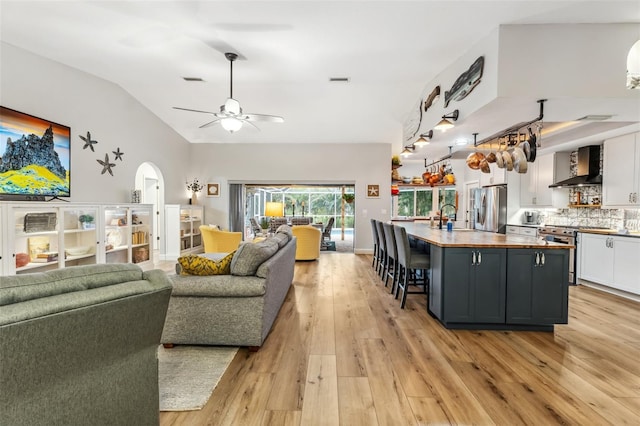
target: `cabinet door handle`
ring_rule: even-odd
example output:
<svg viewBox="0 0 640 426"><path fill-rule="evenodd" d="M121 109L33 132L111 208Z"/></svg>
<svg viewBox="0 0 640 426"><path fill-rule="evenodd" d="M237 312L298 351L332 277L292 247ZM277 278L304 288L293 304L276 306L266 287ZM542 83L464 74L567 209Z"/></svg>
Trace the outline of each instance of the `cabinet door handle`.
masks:
<svg viewBox="0 0 640 426"><path fill-rule="evenodd" d="M475 265L476 263L476 252L474 251L472 251L472 265Z"/></svg>
<svg viewBox="0 0 640 426"><path fill-rule="evenodd" d="M480 264L481 264L482 259L481 258L481 254L478 250L477 255L477 263Z"/></svg>
<svg viewBox="0 0 640 426"><path fill-rule="evenodd" d="M541 266L544 266L545 262L545 254L543 253L541 253Z"/></svg>
<svg viewBox="0 0 640 426"><path fill-rule="evenodd" d="M538 266L540 261L540 254L541 253L537 252L535 254L535 259L534 266Z"/></svg>

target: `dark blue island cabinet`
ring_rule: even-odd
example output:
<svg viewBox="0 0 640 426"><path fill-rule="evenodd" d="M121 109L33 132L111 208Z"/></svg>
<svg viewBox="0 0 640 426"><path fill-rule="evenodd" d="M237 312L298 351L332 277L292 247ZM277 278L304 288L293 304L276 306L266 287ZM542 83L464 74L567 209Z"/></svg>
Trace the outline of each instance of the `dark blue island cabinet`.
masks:
<svg viewBox="0 0 640 426"><path fill-rule="evenodd" d="M428 299L428 312L448 328L457 329L530 330L552 331L555 323L567 323L568 291L568 250L471 247L444 247L431 245L431 280Z"/></svg>
<svg viewBox="0 0 640 426"><path fill-rule="evenodd" d="M568 320L568 283L569 267L568 250L510 249L508 255L507 278L507 299L506 322L513 324L566 324Z"/></svg>

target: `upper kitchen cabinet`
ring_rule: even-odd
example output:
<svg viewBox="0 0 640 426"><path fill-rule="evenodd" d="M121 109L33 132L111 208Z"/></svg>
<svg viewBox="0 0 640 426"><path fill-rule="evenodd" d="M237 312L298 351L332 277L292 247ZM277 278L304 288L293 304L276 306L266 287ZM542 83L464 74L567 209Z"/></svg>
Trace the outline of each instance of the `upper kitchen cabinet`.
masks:
<svg viewBox="0 0 640 426"><path fill-rule="evenodd" d="M640 133L629 134L606 140L604 144L602 204L606 206L636 206L640 205Z"/></svg>
<svg viewBox="0 0 640 426"><path fill-rule="evenodd" d="M549 188L549 185L569 177L569 153L556 152L544 155L538 156L535 162L528 164L528 169L527 173L521 175L520 186L520 203L521 207L551 207L562 208L568 205L569 195L567 189L555 189Z"/></svg>

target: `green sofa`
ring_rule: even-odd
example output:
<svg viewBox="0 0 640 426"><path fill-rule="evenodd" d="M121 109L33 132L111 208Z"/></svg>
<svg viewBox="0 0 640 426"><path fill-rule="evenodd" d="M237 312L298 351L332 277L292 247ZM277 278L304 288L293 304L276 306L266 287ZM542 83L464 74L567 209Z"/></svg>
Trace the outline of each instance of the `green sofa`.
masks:
<svg viewBox="0 0 640 426"><path fill-rule="evenodd" d="M157 354L172 286L165 273L159 270L143 272L138 266L130 264L108 264L71 267L42 273L0 277L0 425L157 425L159 421L158 367Z"/></svg>

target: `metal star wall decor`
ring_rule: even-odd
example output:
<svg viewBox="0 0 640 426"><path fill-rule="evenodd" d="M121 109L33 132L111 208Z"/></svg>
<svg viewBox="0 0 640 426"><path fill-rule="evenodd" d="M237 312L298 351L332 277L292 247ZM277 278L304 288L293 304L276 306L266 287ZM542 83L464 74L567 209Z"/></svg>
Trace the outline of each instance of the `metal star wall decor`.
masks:
<svg viewBox="0 0 640 426"><path fill-rule="evenodd" d="M112 167L114 167L117 165L114 163L110 163L109 161L108 154L105 154L105 159L104 161L97 159L99 160L95 160L103 166L102 174L106 173L104 172L109 172L109 173L112 177L113 175Z"/></svg>
<svg viewBox="0 0 640 426"><path fill-rule="evenodd" d="M121 152L119 146L116 151L112 151L112 152L115 156L115 157L114 161L118 160L123 161L122 157L124 154L124 152Z"/></svg>
<svg viewBox="0 0 640 426"><path fill-rule="evenodd" d="M98 143L98 141L94 140L91 139L91 135L89 131L88 130L86 138L85 136L79 135L79 136L85 143L83 147L84 150L88 147L90 148L92 152L95 152L94 147L93 145Z"/></svg>

